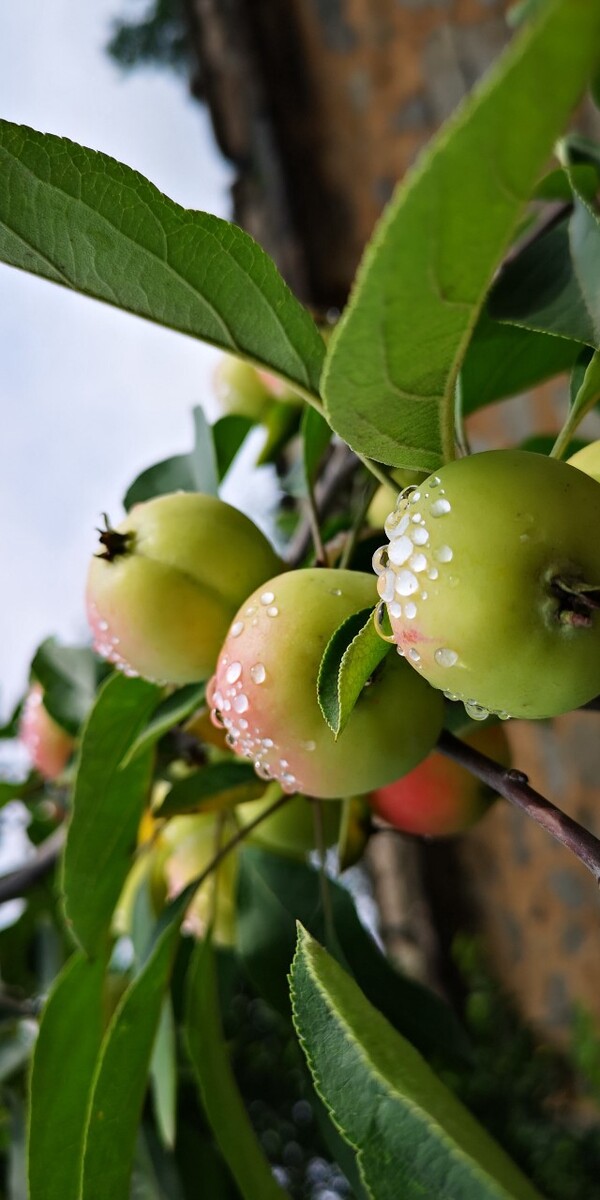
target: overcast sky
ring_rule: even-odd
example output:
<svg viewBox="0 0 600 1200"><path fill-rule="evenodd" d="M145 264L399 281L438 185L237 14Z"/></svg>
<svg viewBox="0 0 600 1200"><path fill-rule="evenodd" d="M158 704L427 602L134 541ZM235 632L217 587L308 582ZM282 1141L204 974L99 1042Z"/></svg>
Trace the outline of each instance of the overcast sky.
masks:
<svg viewBox="0 0 600 1200"><path fill-rule="evenodd" d="M172 333L0 264L0 401L3 413L0 464L0 715L4 715L25 685L28 663L37 644L51 632L67 640L80 640L84 631L83 589L88 558L94 547L94 527L102 510L121 517L120 498L136 473L157 459L192 448L191 407L206 398L217 353L191 339ZM138 169L179 203L228 217L230 170L217 154L205 109L188 98L184 80L152 69L125 76L103 53L114 15L139 12L141 6L124 0L44 0L23 0L0 7L0 117L71 138L109 154Z"/></svg>

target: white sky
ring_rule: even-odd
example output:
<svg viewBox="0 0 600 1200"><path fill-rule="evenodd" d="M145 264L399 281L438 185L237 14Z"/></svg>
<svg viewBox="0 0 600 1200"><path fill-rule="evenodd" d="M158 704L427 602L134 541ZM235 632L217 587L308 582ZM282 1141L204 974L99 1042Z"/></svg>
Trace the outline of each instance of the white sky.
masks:
<svg viewBox="0 0 600 1200"><path fill-rule="evenodd" d="M85 636L83 593L88 557L95 547L94 528L103 509L121 519L121 497L136 473L156 460L192 448L191 407L206 398L217 353L200 344L0 264L0 403L3 416L0 460L0 715L5 715L26 684L28 665L36 645L51 632L71 642ZM140 7L123 0L44 0L20 0L0 8L0 117L71 138L106 152L141 171L177 202L228 217L230 169L216 153L206 111L187 96L185 82L166 72L146 70L125 77L103 52L114 15L136 14Z"/></svg>

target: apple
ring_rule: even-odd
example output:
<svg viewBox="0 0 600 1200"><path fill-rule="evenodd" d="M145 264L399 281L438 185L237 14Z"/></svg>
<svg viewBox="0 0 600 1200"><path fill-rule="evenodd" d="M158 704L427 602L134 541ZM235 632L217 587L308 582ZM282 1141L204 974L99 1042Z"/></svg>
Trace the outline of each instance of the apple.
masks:
<svg viewBox="0 0 600 1200"><path fill-rule="evenodd" d="M279 854L303 860L309 852L316 849L314 802L301 794L289 798L287 803L270 816L264 819L249 836L249 840L263 848ZM269 809L280 794L279 785L273 784L267 788L262 798L239 805L236 811L240 823L245 826ZM342 814L342 804L331 801L322 807L323 834L326 847L333 845L338 841Z"/></svg>
<svg viewBox="0 0 600 1200"><path fill-rule="evenodd" d="M237 613L226 638L207 695L215 721L227 728L227 741L235 752L252 760L260 777L278 781L284 790L322 798L338 798L372 790L399 777L423 759L435 743L443 720L442 698L393 653L388 655L361 696L337 742L321 714L317 698L317 679L322 656L333 632L348 616L375 603L377 596L372 575L334 569L303 569L278 576L256 590Z"/></svg>
<svg viewBox="0 0 600 1200"><path fill-rule="evenodd" d="M395 828L405 833L435 837L452 835L464 831L483 816L496 796L475 777L457 763L438 752L433 752L411 772L393 783L372 793L370 799L372 810ZM504 727L498 724L478 729L464 739L474 748L505 765L511 761Z"/></svg>
<svg viewBox="0 0 600 1200"><path fill-rule="evenodd" d="M600 440L597 440L579 450L568 459L568 463L597 481L600 482Z"/></svg>
<svg viewBox="0 0 600 1200"><path fill-rule="evenodd" d="M74 746L74 740L50 715L44 705L43 698L43 687L38 683L34 683L29 691L24 704L19 727L19 738L27 750L35 768L46 780L53 780L60 776L72 753Z"/></svg>
<svg viewBox="0 0 600 1200"><path fill-rule="evenodd" d="M224 355L217 365L213 378L215 395L223 415L238 414L247 417L253 421L260 422L263 418L269 405L270 396L265 384L260 378L256 368L250 363L231 355Z"/></svg>
<svg viewBox="0 0 600 1200"><path fill-rule="evenodd" d="M120 526L100 533L103 552L92 559L87 580L87 613L97 652L127 674L138 674L155 682L181 684L209 677L233 615L245 596L281 567L281 562L265 537L245 515L212 495L178 492L135 505Z"/></svg>
<svg viewBox="0 0 600 1200"><path fill-rule="evenodd" d="M546 718L577 708L600 693L600 614L594 606L600 598L600 491L596 482L569 464L527 451L503 450L480 453L448 463L418 486L405 490L384 528L390 542L373 556L380 596L387 606L394 637L407 662L434 686L453 699L463 700L469 715L477 719L492 711L504 717Z"/></svg>

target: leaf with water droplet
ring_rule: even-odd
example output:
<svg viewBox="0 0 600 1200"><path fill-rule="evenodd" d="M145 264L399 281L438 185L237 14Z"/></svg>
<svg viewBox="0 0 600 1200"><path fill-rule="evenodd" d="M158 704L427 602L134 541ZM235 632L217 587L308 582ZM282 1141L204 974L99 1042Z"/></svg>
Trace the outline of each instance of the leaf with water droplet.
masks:
<svg viewBox="0 0 600 1200"><path fill-rule="evenodd" d="M324 718L337 739L345 727L364 687L391 647L379 635L375 627L372 609L364 609L348 617L336 630L327 644L320 666L317 684L318 701Z"/></svg>

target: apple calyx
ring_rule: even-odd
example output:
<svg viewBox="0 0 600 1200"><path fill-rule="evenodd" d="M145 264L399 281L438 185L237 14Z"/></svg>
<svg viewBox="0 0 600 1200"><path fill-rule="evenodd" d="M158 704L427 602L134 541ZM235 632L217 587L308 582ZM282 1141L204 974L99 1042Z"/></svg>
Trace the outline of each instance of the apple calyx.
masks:
<svg viewBox="0 0 600 1200"><path fill-rule="evenodd" d="M591 627L593 622L593 615L600 607L600 586L558 576L554 576L550 582L550 589L553 596L557 598L559 603L558 618L561 624L582 628Z"/></svg>
<svg viewBox="0 0 600 1200"><path fill-rule="evenodd" d="M104 512L102 516L105 524L105 529L97 528L100 543L104 548L103 553L97 553L94 557L110 562L121 556L127 555L131 550L131 544L133 536L133 531L121 532L111 526L108 515Z"/></svg>

